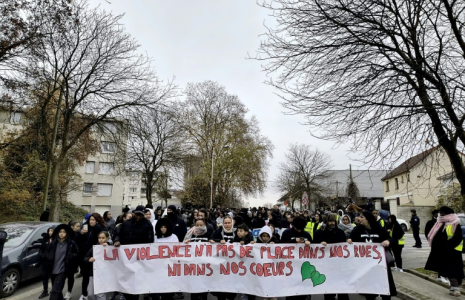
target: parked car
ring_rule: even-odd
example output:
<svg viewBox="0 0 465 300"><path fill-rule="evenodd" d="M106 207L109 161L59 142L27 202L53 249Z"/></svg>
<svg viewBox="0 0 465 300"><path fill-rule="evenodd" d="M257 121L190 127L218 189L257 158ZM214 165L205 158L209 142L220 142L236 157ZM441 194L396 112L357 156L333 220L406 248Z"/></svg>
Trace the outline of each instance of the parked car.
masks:
<svg viewBox="0 0 465 300"><path fill-rule="evenodd" d="M402 219L397 219L397 220L404 232L408 231L410 229L410 225L409 224L406 220Z"/></svg>
<svg viewBox="0 0 465 300"><path fill-rule="evenodd" d="M2 257L2 263L0 271L1 283L0 298L11 296L17 289L20 283L26 280L36 278L41 276L41 269L33 267L39 262L38 252L43 239L43 235L48 228L59 223L43 222L13 222L9 223L0 224L0 231L7 232L7 237L4 246Z"/></svg>

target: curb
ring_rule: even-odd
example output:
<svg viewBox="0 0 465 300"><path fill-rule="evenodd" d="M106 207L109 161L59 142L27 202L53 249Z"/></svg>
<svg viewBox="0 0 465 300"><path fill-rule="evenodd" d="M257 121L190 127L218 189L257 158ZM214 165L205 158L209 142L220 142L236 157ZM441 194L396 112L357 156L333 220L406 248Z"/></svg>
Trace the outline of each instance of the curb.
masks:
<svg viewBox="0 0 465 300"><path fill-rule="evenodd" d="M406 300L434 300L434 299L418 293L406 287L396 283L397 297Z"/></svg>
<svg viewBox="0 0 465 300"><path fill-rule="evenodd" d="M404 269L404 271L421 278L429 281L438 285L446 288L449 289L450 287L448 284L440 282L432 278L427 275L421 273L417 271L409 269ZM464 295L465 295L465 290L464 292L462 288L461 290L461 294Z"/></svg>

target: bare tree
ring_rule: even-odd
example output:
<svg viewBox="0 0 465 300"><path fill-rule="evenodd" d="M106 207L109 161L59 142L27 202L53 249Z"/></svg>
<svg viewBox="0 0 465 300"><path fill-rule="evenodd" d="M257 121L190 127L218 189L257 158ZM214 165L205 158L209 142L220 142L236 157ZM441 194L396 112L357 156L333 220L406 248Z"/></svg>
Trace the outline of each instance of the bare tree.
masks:
<svg viewBox="0 0 465 300"><path fill-rule="evenodd" d="M280 164L280 170L276 179L276 184L277 190L283 194L282 199L286 198L291 200L292 209L296 200L301 200L303 193L307 192L313 210L315 202L323 197L322 192L326 190L326 182L331 176L329 170L332 166L330 157L316 148L313 151L310 146L303 144L291 144L285 156L286 161Z"/></svg>
<svg viewBox="0 0 465 300"><path fill-rule="evenodd" d="M247 109L237 96L228 94L224 88L215 82L207 81L196 84L187 84L185 107L180 118L182 127L189 136L189 141L192 146L193 154L202 157L203 163L200 171L206 183L212 180L211 189L215 200L220 202L231 201L238 198L238 191L244 195L263 192L266 185L266 173L268 166L268 159L271 155L273 147L270 141L260 134L259 128L255 118L246 119ZM199 186L199 178L197 177L196 181Z"/></svg>
<svg viewBox="0 0 465 300"><path fill-rule="evenodd" d="M172 167L180 167L187 149L184 145L185 138L182 127L179 126L177 120L176 107L159 106L159 107L142 111L135 114L129 122L130 124L127 154L128 166L142 171L145 179L146 189L146 197L149 204L152 204L152 197L157 187L163 187L158 189L166 201L167 197L167 186L168 176L164 169L168 169Z"/></svg>
<svg viewBox="0 0 465 300"><path fill-rule="evenodd" d="M61 170L63 161L82 136L92 130L94 126L111 118L123 119L131 108L152 105L160 101L170 91L170 86L162 87L156 78L150 67L150 60L144 55L137 53L138 44L124 29L120 24L121 16L114 16L99 9L88 9L85 1L72 1L69 17L58 22L45 22L44 35L39 45L31 49L33 53L24 68L31 83L30 88L32 93L40 86L40 90L46 92L42 96L43 111L41 123L54 122L54 133L44 138L49 146L47 178L50 178L50 186L51 220L57 221L60 210L58 175ZM80 127L70 130L76 117L83 121ZM54 110L54 119L48 119L46 111ZM45 196L49 184L45 184Z"/></svg>
<svg viewBox="0 0 465 300"><path fill-rule="evenodd" d="M278 24L276 28L268 28L265 42L261 44L258 59L265 61L264 70L273 76L269 83L278 88L284 100L284 104L292 113L305 114L309 125L319 130L312 132L314 136L339 142L353 141L353 150L366 153L366 161L389 161L394 162L437 144L445 149L457 177L461 184L461 193L465 198L465 167L460 153L465 141L464 127L465 115L464 99L465 85L465 42L461 31L465 23L465 1L403 0L399 1L379 0L332 1L322 0L278 0L261 4L273 12Z"/></svg>

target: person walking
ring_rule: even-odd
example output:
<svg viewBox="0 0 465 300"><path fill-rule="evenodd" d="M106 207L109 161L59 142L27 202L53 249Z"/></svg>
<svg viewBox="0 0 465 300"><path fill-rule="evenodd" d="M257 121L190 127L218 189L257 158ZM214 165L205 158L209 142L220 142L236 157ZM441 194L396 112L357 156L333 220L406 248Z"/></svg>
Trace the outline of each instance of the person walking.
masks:
<svg viewBox="0 0 465 300"><path fill-rule="evenodd" d="M411 211L411 218L410 222L413 234L413 236L415 240L415 245L413 245L413 247L420 248L422 248L422 244L419 233L420 231L420 218L417 216L416 211L417 210L413 209Z"/></svg>
<svg viewBox="0 0 465 300"><path fill-rule="evenodd" d="M390 215L389 217L388 232L391 238L391 247L395 260L396 267L395 270L403 273L402 264L402 258L401 254L404 247L405 242L404 237L404 232L402 228L399 224L395 215Z"/></svg>
<svg viewBox="0 0 465 300"><path fill-rule="evenodd" d="M437 218L439 214L439 210L437 209L436 209L432 211L432 219L428 221L425 225L425 236L428 241L428 236L431 230L434 226L436 224ZM446 276L442 276L444 275L439 273L437 275L437 281L450 285L450 283Z"/></svg>
<svg viewBox="0 0 465 300"><path fill-rule="evenodd" d="M144 213L145 207L139 204L134 211L134 216L121 224L118 235L115 236L114 246L117 247L124 245L154 243L154 228L150 221L145 218ZM138 300L140 295L134 294L123 294L126 300Z"/></svg>
<svg viewBox="0 0 465 300"><path fill-rule="evenodd" d="M436 272L449 278L450 283L450 294L458 297L461 295L460 288L464 276L462 254L463 244L463 240L459 217L455 214L453 209L446 206L444 206L439 209L439 215L435 224L428 235L428 242L431 247L431 251L424 269Z"/></svg>
<svg viewBox="0 0 465 300"><path fill-rule="evenodd" d="M44 264L45 260L45 254L53 239L54 226L48 228L46 233L42 234L43 238L41 246L39 250L38 257L39 255L39 262L36 267L41 267L41 273L42 277L43 289L42 293L39 295L38 299L41 299L49 296L48 289L48 282L50 278L50 274L48 272L47 266Z"/></svg>
<svg viewBox="0 0 465 300"><path fill-rule="evenodd" d="M62 293L68 273L74 273L79 255L78 247L72 239L73 233L71 227L65 224L60 224L55 229L53 235L53 239L44 256L45 258L45 263L48 274L51 274L52 284L52 289L50 295L50 300L60 300L64 299Z"/></svg>
<svg viewBox="0 0 465 300"><path fill-rule="evenodd" d="M381 227L374 216L371 212L366 210L362 212L358 217L360 224L355 227L351 233L350 237L347 241L350 245L354 242L367 243L380 243L384 247L389 247L391 243L391 239L386 230ZM396 296L397 293L391 270L390 268L387 268L388 278L390 293L389 295L381 295L382 300L386 300L391 299L391 296ZM378 295L370 294L363 294L367 300L375 300Z"/></svg>
<svg viewBox="0 0 465 300"><path fill-rule="evenodd" d="M94 291L93 268L93 264L96 260L93 256L93 246L85 256L83 261L89 265L87 269L88 274L90 279L89 281L88 290L88 300L106 300L108 295L113 294L111 293L105 293L95 294ZM107 246L109 242L110 236L108 232L107 231L103 231L98 234L98 245Z"/></svg>

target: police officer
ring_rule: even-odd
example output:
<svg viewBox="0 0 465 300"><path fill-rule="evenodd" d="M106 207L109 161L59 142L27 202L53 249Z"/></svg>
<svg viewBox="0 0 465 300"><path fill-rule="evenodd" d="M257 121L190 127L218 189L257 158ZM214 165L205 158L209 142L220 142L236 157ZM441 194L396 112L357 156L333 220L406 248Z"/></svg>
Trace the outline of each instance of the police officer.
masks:
<svg viewBox="0 0 465 300"><path fill-rule="evenodd" d="M411 211L411 218L410 222L413 233L413 236L415 240L415 245L413 245L413 247L420 248L422 248L422 245L419 233L420 229L420 218L416 215L416 211L417 210L413 209Z"/></svg>

